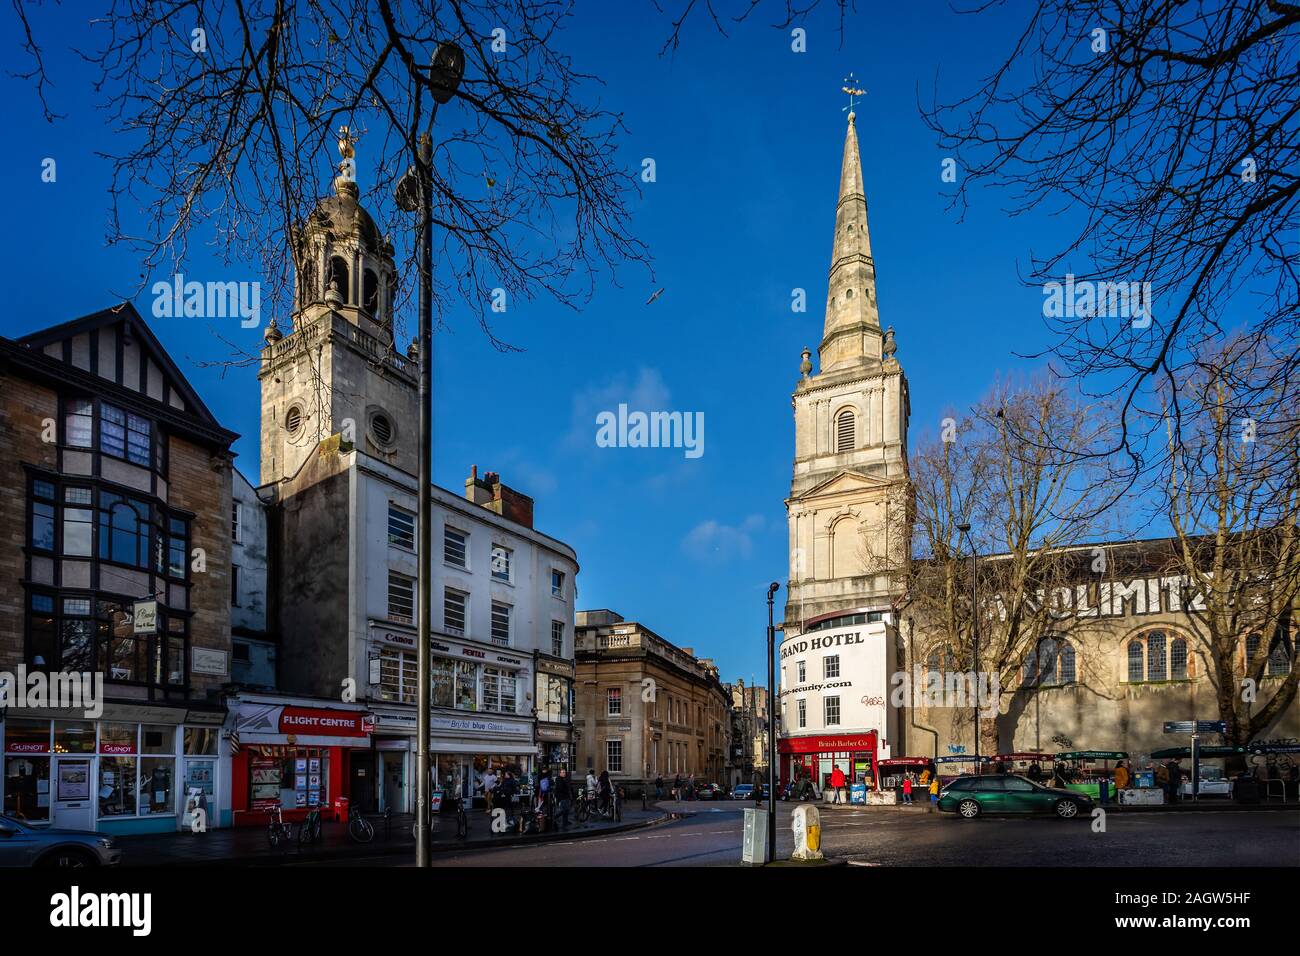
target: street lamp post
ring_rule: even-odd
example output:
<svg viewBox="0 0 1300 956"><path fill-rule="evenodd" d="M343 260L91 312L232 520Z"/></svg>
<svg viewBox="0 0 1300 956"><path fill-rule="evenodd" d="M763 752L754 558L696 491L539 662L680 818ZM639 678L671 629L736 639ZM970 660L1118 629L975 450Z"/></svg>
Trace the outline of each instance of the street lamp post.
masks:
<svg viewBox="0 0 1300 956"><path fill-rule="evenodd" d="M431 503L432 399L432 143L431 130L438 106L450 99L459 85L464 73L464 53L452 43L438 45L429 68L429 87L433 102L428 128L419 138L416 160L399 181L395 191L396 204L406 212L417 212L417 234L419 245L419 301L418 356L419 368L418 513L419 595L417 665L416 867L429 867L430 796L431 666L432 526ZM419 93L415 99L416 125L419 121Z"/></svg>
<svg viewBox="0 0 1300 956"><path fill-rule="evenodd" d="M969 523L957 524L957 529L964 535L971 550L971 580L973 660L975 669L976 685L978 687L979 647L977 597L977 552L969 534L971 526ZM974 748L975 772L980 773L980 740L979 707L978 694L973 704Z"/></svg>
<svg viewBox="0 0 1300 956"><path fill-rule="evenodd" d="M774 732L774 722L776 718L774 694L774 654L775 632L773 613L774 596L779 587L778 582L772 582L768 588L767 599L769 624L767 630L768 702L768 740L767 744L769 801L768 806L768 835L765 862L772 862L775 857L776 827L776 736Z"/></svg>

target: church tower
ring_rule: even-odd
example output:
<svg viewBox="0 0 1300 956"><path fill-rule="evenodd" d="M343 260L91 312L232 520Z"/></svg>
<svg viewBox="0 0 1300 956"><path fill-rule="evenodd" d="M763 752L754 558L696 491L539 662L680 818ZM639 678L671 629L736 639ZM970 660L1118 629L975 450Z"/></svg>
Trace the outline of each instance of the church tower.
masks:
<svg viewBox="0 0 1300 956"><path fill-rule="evenodd" d="M810 350L804 349L800 378L792 397L796 438L792 485L787 507L791 556L784 640L803 632L806 621L831 615L887 610L897 594L896 578L889 572L900 567L908 551L908 512L907 429L909 413L907 383L896 357L892 326L882 333L854 112L850 111L842 161L823 336L818 351L818 371L814 375Z"/></svg>
<svg viewBox="0 0 1300 956"><path fill-rule="evenodd" d="M297 264L291 334L285 335L273 319L266 330L259 374L261 385L261 485L293 478L321 444L333 436L414 476L417 472L418 370L413 351L404 356L394 350L393 315L397 275L392 244L380 235L372 217L359 203L352 138L345 127L338 146L343 157L332 195L323 199L299 229L294 241Z"/></svg>

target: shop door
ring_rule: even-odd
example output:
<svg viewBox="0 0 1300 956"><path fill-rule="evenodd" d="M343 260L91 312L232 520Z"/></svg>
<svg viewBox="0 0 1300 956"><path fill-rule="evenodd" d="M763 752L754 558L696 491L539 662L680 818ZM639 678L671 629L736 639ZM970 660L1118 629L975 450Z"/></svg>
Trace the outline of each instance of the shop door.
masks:
<svg viewBox="0 0 1300 956"><path fill-rule="evenodd" d="M184 830L193 830L197 827L204 829L215 827L217 823L215 817L218 811L215 798L216 761L209 758L185 758L183 802L183 810L179 827ZM196 821L195 811L201 808L204 814Z"/></svg>
<svg viewBox="0 0 1300 956"><path fill-rule="evenodd" d="M53 774L52 825L56 827L83 830L94 830L94 798L91 759L86 757L54 757Z"/></svg>
<svg viewBox="0 0 1300 956"><path fill-rule="evenodd" d="M355 752L351 753L351 782L349 790L350 801L364 813L378 813L378 788L376 780L377 755L373 752Z"/></svg>
<svg viewBox="0 0 1300 956"><path fill-rule="evenodd" d="M407 806L405 782L405 753L382 753L381 758L383 777L382 797L383 799L382 810L391 808L394 813L407 813L412 809Z"/></svg>

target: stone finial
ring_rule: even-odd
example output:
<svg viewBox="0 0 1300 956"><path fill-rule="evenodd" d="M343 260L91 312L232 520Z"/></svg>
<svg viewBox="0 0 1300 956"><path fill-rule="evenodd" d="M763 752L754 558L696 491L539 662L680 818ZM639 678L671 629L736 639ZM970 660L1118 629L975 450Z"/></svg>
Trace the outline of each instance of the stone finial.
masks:
<svg viewBox="0 0 1300 956"><path fill-rule="evenodd" d="M812 364L810 358L811 353L809 348L805 347L802 352L802 359L799 368L803 378L807 379L812 371Z"/></svg>
<svg viewBox="0 0 1300 956"><path fill-rule="evenodd" d="M413 362L417 362L419 359L419 343L418 339L412 339L407 349L406 354L408 359Z"/></svg>
<svg viewBox="0 0 1300 956"><path fill-rule="evenodd" d="M344 301L338 288L337 281L332 279L326 292L324 298L324 302L332 308L337 308L343 305Z"/></svg>
<svg viewBox="0 0 1300 956"><path fill-rule="evenodd" d="M268 345L272 345L282 340L284 337L274 317L270 321L264 333L264 339Z"/></svg>
<svg viewBox="0 0 1300 956"><path fill-rule="evenodd" d="M883 356L886 360L893 359L897 351L894 330L891 324L886 330L882 350Z"/></svg>

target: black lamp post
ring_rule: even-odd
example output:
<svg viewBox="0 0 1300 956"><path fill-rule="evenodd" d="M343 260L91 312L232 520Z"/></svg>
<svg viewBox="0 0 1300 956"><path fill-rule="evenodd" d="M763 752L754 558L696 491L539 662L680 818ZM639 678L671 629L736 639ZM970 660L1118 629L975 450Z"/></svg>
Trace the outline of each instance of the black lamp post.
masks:
<svg viewBox="0 0 1300 956"><path fill-rule="evenodd" d="M438 45L429 68L429 90L434 102L427 130L420 135L415 161L397 184L394 197L400 209L417 213L417 233L419 244L419 303L418 354L419 370L418 513L419 597L417 665L417 748L416 867L429 867L430 795L431 655L430 636L432 579L431 453L432 447L432 329L431 314L432 292L432 140L430 131L439 105L450 99L463 79L464 53L452 43ZM419 91L415 97L416 125L419 121Z"/></svg>
<svg viewBox="0 0 1300 956"><path fill-rule="evenodd" d="M977 552L969 534L971 527L970 523L963 523L956 526L966 539L967 543L971 550L972 637L973 643L973 658L977 685L978 687L979 647L977 593ZM973 704L974 747L975 769L976 774L981 772L980 757L980 742L979 705L978 694Z"/></svg>
<svg viewBox="0 0 1300 956"><path fill-rule="evenodd" d="M769 622L767 632L768 699L768 797L768 835L765 862L772 862L775 857L776 827L776 745L775 722L776 718L774 694L774 654L775 632L773 613L774 596L779 587L778 582L772 582L768 588L767 599Z"/></svg>

